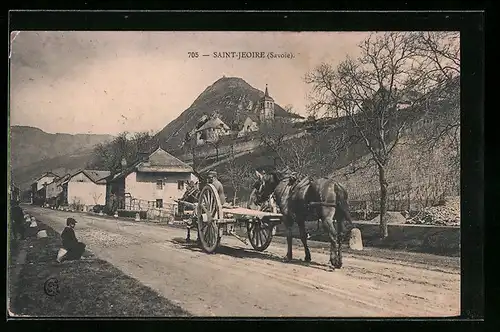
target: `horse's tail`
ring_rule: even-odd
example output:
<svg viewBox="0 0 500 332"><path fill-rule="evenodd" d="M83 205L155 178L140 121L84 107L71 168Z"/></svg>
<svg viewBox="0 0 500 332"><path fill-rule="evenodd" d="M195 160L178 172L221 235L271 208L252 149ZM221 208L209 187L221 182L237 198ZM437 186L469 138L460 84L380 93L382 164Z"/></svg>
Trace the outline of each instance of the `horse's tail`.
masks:
<svg viewBox="0 0 500 332"><path fill-rule="evenodd" d="M342 219L352 225L352 220L349 209L348 200L348 194L346 189L339 183L335 183L334 189L336 196L336 204L335 219L338 220Z"/></svg>

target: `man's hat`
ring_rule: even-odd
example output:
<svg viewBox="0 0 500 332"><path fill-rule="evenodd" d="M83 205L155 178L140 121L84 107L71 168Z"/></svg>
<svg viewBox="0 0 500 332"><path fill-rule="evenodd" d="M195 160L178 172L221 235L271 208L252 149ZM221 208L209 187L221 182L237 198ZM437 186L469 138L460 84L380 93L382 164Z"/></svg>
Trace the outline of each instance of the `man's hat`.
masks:
<svg viewBox="0 0 500 332"><path fill-rule="evenodd" d="M68 227L70 225L72 224L76 224L77 222L75 219L70 217L69 219L68 217L66 223Z"/></svg>
<svg viewBox="0 0 500 332"><path fill-rule="evenodd" d="M217 176L217 172L215 171L209 171L208 174L210 176Z"/></svg>

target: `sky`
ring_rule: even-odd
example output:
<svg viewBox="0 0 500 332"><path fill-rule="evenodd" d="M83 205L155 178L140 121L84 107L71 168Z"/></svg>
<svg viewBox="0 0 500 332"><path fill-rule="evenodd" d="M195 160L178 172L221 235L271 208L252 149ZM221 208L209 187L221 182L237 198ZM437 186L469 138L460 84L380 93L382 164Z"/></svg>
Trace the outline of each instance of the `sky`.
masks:
<svg viewBox="0 0 500 332"><path fill-rule="evenodd" d="M205 89L223 76L241 78L254 87L264 91L266 84L272 97L282 106L291 105L299 114L306 115L307 96L310 88L304 81L304 75L323 62L337 64L348 56L356 57L359 53L358 44L370 34L363 32L215 32L67 31L22 31L11 36L10 96L10 124L37 127L49 133L86 133L115 135L121 132L158 131L188 108ZM232 51L239 52L272 52L294 54L294 59L224 59L201 55ZM188 52L198 52L199 58L189 58Z"/></svg>

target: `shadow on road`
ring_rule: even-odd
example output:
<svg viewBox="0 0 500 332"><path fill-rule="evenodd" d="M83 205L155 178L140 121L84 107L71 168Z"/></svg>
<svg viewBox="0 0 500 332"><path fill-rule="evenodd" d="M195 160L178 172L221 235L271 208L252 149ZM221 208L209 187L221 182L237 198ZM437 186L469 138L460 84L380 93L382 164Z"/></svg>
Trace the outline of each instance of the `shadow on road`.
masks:
<svg viewBox="0 0 500 332"><path fill-rule="evenodd" d="M243 248L237 248L221 245L214 254L217 255L224 255L236 258L248 259L258 259L278 262L284 264L290 264L299 266L310 267L326 271L332 271L332 269L329 265L317 263L313 261L311 262L306 262L302 259L292 259L291 261L285 262L283 257L267 252L260 252ZM170 241L181 249L183 249L198 252L203 252L203 251L196 242L196 240L192 240L188 243L184 238L175 238ZM305 254L301 250L300 254L297 251L297 256Z"/></svg>

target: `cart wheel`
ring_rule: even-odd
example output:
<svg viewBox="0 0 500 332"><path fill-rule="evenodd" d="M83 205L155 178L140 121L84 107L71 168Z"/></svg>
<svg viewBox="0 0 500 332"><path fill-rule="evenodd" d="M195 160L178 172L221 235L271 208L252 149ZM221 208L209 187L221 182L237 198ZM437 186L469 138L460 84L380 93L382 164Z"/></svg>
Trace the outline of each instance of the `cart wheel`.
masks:
<svg viewBox="0 0 500 332"><path fill-rule="evenodd" d="M258 251L263 251L267 249L272 241L273 233L274 226L266 223L260 220L253 222L247 222L247 231L248 237L253 248Z"/></svg>
<svg viewBox="0 0 500 332"><path fill-rule="evenodd" d="M219 228L218 221L222 215L222 205L216 189L210 183L202 189L199 198L198 209L197 213L198 219L198 229L201 246L204 251L208 253L214 253L220 242Z"/></svg>

